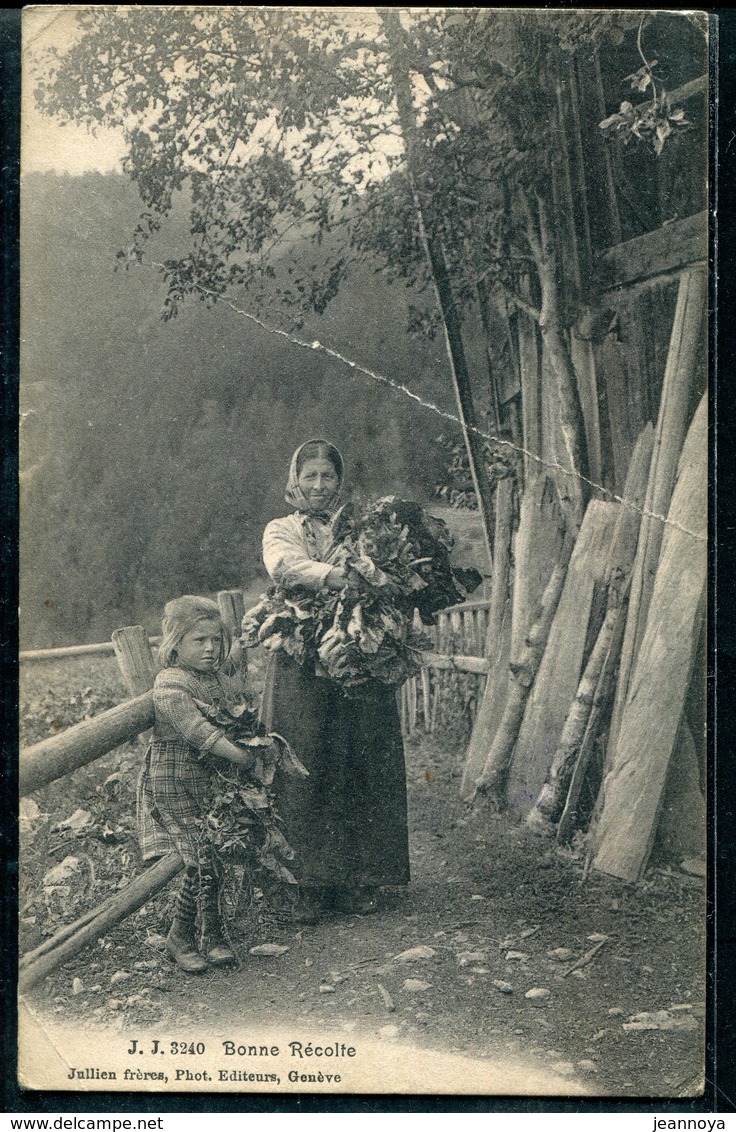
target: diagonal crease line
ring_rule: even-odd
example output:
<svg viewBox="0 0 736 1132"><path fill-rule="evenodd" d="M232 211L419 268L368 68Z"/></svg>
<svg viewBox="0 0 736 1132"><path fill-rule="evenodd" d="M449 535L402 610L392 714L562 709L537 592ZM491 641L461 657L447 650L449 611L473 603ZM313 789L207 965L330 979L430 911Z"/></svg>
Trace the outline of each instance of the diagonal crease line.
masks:
<svg viewBox="0 0 736 1132"><path fill-rule="evenodd" d="M27 996L21 994L20 1001L23 1005L32 1019L39 1027L46 1039L57 1054L63 1066L67 1069L71 1068L69 1061L43 1023L40 1014L34 1009L29 1001Z"/></svg>
<svg viewBox="0 0 736 1132"><path fill-rule="evenodd" d="M351 359L316 339L308 341L280 328L270 325L252 313L236 306L234 302L199 284L194 285L201 294L226 303L234 312L251 321L269 333L282 337L302 348L318 351L383 385L407 397L442 418L462 426L462 422L456 415L444 410L431 401L424 399L408 387L392 378L377 372ZM507 448L527 457L542 467L559 472L586 484L606 496L609 500L620 504L625 508L674 528L698 541L707 542L707 537L662 514L640 507L609 489L555 461L546 460L537 454L508 440L483 431L476 426L467 427L482 439ZM163 264L153 262L153 267L164 268Z"/></svg>

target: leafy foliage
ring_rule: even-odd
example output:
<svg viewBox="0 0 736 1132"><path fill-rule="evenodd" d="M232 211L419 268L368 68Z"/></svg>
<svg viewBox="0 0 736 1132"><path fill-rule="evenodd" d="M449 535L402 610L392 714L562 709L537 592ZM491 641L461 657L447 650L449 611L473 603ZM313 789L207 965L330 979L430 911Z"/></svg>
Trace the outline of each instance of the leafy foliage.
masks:
<svg viewBox="0 0 736 1132"><path fill-rule="evenodd" d="M465 445L449 437L442 435L436 441L446 453L447 462L443 478L435 487L436 496L457 509L478 511L478 504ZM515 453L507 446L488 442L484 446L484 455L491 483L495 484L498 480L514 474L515 462Z"/></svg>
<svg viewBox="0 0 736 1132"><path fill-rule="evenodd" d="M88 686L79 691L71 691L61 694L55 690L46 689L29 700L24 699L20 721L20 727L23 744L30 744L38 742L75 724L88 719L114 706L116 700L105 691Z"/></svg>
<svg viewBox="0 0 736 1132"><path fill-rule="evenodd" d="M218 726L231 742L251 752L257 761L250 773L232 764L212 767L208 808L202 822L202 836L210 841L231 882L234 866L241 866L246 884L251 891L255 884L272 893L278 884L296 885L296 881L287 864L295 859L295 853L284 835L275 804L274 780L277 769L291 776L304 777L309 773L284 740L277 735L267 734L257 715L244 704L218 707L198 702L198 707L209 721Z"/></svg>
<svg viewBox="0 0 736 1132"><path fill-rule="evenodd" d="M424 624L434 624L436 611L459 602L482 582L479 572L451 566L452 539L444 522L430 515L416 503L388 496L358 514L347 504L333 519L333 545L327 560L348 570L349 584L341 592L324 589L315 594L299 589L272 588L243 619L243 642L247 648L262 644L271 651L282 650L302 664L314 664L316 674L336 681L348 695L366 695L377 685L399 686L419 669L414 653L428 643L412 633L411 620L416 609Z"/></svg>
<svg viewBox="0 0 736 1132"><path fill-rule="evenodd" d="M84 34L64 57L45 61L50 78L39 83L38 97L44 108L60 117L122 127L129 142L125 170L137 186L144 207L124 259L129 263L140 263L148 240L158 232L184 188L190 199L190 246L183 254L169 257L161 267L167 282L167 314L174 314L185 295L218 296L234 285L251 287L251 295L266 300L265 283L286 302L320 310L334 293L345 269L340 251L326 255L321 276L302 274L288 249L294 234L320 239L355 200L358 186L372 180L369 161L350 173L357 153L371 147L382 173L397 158L374 144L394 128L387 110L392 96L384 67L373 67L375 46L364 33L365 14L352 20L326 9L305 14L295 10L109 9L87 9L79 15Z"/></svg>
<svg viewBox="0 0 736 1132"><path fill-rule="evenodd" d="M510 9L405 9L401 16L401 43L391 48L382 11L243 7L224 10L99 7L80 12L81 37L64 55L47 57L36 95L43 109L62 118L122 128L129 146L124 169L138 187L143 211L122 260L139 264L181 198L189 209L189 245L159 263L167 285L166 315L173 315L190 294L206 300L245 289L252 308L288 307L297 322L306 310L324 310L355 263L375 255L387 273L426 286L428 281L395 101L394 76L397 67L412 77L418 162L415 184L428 225L443 243L459 304L472 297L479 274L507 282L516 272L518 214L514 218L514 193L548 193L550 166L556 152L556 82L572 53L617 43L640 21L640 13L517 11ZM306 269L293 254L294 237L312 239L316 255Z"/></svg>

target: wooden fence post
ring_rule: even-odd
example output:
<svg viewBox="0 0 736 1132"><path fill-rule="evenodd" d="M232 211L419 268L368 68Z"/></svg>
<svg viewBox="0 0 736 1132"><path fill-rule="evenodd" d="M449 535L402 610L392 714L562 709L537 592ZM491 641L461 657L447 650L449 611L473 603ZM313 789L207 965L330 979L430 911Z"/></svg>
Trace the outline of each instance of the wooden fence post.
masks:
<svg viewBox="0 0 736 1132"><path fill-rule="evenodd" d="M132 696L138 696L152 688L155 676L155 666L147 632L142 626L129 626L115 630L112 634L112 641L117 661L128 693Z"/></svg>
<svg viewBox="0 0 736 1132"><path fill-rule="evenodd" d="M217 595L217 602L223 623L230 632L233 643L232 661L235 666L228 675L232 693L237 697L244 693L247 676L247 652L235 644L241 636L244 611L244 600L242 590L236 589L219 591Z"/></svg>
<svg viewBox="0 0 736 1132"><path fill-rule="evenodd" d="M222 620L234 638L238 638L241 634L241 629L244 612L244 599L242 591L237 589L218 591L217 596L217 602Z"/></svg>

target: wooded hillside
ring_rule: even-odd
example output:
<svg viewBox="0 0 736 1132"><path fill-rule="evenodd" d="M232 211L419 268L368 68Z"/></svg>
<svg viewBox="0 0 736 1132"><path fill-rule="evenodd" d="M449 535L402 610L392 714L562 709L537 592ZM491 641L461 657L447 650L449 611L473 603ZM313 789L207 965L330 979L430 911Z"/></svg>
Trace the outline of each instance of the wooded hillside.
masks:
<svg viewBox="0 0 736 1132"><path fill-rule="evenodd" d="M23 225L24 275L23 310L24 389L22 457L22 639L26 648L106 639L118 624L139 620L155 626L162 604L174 594L250 584L260 566L260 538L264 523L283 510L283 489L291 448L313 434L326 434L343 449L354 490L371 496L394 492L429 500L447 457L434 438L454 431L452 423L341 362L265 331L226 305L188 304L172 323L159 319L165 288L155 271L116 269L116 252L126 244L137 212L137 194L121 175L58 176L34 174L25 181ZM304 339L323 338L331 348L411 389L447 411L454 411L442 345L407 335L408 306L417 296L361 267L323 316L314 315L300 333Z"/></svg>

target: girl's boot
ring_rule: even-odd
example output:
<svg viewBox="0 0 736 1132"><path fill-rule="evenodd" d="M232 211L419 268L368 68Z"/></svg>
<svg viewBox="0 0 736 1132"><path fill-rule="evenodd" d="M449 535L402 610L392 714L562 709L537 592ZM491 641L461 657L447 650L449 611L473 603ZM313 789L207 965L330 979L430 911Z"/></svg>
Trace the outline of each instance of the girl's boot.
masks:
<svg viewBox="0 0 736 1132"><path fill-rule="evenodd" d="M320 920L323 910L326 910L322 900L324 893L322 887L300 885L296 901L293 908L292 916L294 923L309 925L316 925Z"/></svg>
<svg viewBox="0 0 736 1132"><path fill-rule="evenodd" d="M202 936L202 948L206 955L207 962L213 966L228 966L237 963L236 955L228 944L219 908L218 888L214 877L207 875L201 877L200 902Z"/></svg>
<svg viewBox="0 0 736 1132"><path fill-rule="evenodd" d="M196 870L187 869L177 898L174 919L166 940L166 953L180 968L188 973L197 974L204 972L207 967L207 960L198 950L196 944L196 905L195 894L197 883Z"/></svg>

